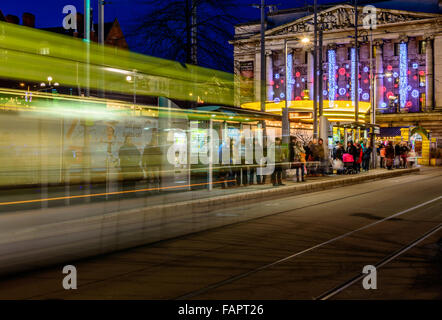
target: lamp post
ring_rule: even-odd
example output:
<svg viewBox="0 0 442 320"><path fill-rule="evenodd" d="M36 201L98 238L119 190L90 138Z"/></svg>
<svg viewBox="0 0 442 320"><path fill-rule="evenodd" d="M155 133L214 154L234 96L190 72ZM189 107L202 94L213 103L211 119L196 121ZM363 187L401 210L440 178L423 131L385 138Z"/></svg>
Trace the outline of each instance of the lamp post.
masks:
<svg viewBox="0 0 442 320"><path fill-rule="evenodd" d="M285 68L284 66L285 74L285 81L284 90L285 102L284 107L282 110L282 129L283 143L288 145L289 141L290 132L289 109L290 105L289 94L289 79L288 56L288 40L286 37L284 40L283 52L284 50L284 56ZM301 38L295 37L293 39L302 43L306 45L310 42L310 38L306 37ZM291 91L290 94L291 96Z"/></svg>
<svg viewBox="0 0 442 320"><path fill-rule="evenodd" d="M314 52L313 63L314 67L313 88L313 138L318 138L318 104L317 106L318 100L318 76L317 72L318 68L317 61L318 48L317 43L318 30L317 15L317 0L314 0Z"/></svg>
<svg viewBox="0 0 442 320"><path fill-rule="evenodd" d="M370 27L370 82L370 88L371 92L370 96L371 114L372 133L371 137L372 157L372 167L374 170L377 166L377 153L375 147L375 129L374 125L376 124L376 108L375 104L376 100L375 98L376 90L376 86L375 88L376 83L374 78L373 67L373 29L371 24Z"/></svg>
<svg viewBox="0 0 442 320"><path fill-rule="evenodd" d="M284 41L284 51L285 73L285 83L284 87L285 103L284 109L282 111L282 142L283 144L288 146L289 142L290 130L290 126L288 112L289 105L288 98L288 79L289 79L287 63L288 65L288 57L287 38L285 38Z"/></svg>

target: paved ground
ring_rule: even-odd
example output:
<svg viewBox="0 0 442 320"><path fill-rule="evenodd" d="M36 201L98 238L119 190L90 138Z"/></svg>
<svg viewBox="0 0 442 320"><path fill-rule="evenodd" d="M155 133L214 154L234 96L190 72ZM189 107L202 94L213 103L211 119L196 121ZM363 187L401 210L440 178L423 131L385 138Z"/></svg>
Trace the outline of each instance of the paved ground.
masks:
<svg viewBox="0 0 442 320"><path fill-rule="evenodd" d="M78 269L78 290L64 291L61 285L63 277L61 266L0 279L0 298L5 299L206 299L312 299L333 288L342 284L360 272L365 265L374 264L442 223L442 169L425 169L421 173L334 189L255 203L229 209L221 209L214 215L234 215L244 211L264 210L272 215L121 252L72 263ZM441 230L378 270L378 290L364 291L359 282L333 297L338 299L369 298L410 299L418 298L441 299L442 287L440 281L442 273L438 243L442 235ZM398 212L395 218L382 220Z"/></svg>

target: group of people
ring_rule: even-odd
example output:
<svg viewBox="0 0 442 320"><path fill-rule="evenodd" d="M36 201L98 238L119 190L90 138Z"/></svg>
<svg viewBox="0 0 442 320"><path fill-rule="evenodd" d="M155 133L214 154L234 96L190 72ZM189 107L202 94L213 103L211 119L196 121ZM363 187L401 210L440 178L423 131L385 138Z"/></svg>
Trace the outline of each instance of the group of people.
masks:
<svg viewBox="0 0 442 320"><path fill-rule="evenodd" d="M381 144L379 149L380 159L380 168L386 168L391 171L394 168L398 169L401 168L405 168L410 165L411 167L415 161L415 154L413 150L408 147L408 142L403 142L393 145L393 141L389 141L387 145Z"/></svg>
<svg viewBox="0 0 442 320"><path fill-rule="evenodd" d="M295 177L297 182L305 182L305 174L316 175L324 175L327 171L324 143L322 138L312 140L305 145L295 137L291 137L289 147L289 157L290 167L296 171ZM307 163L312 164L307 166Z"/></svg>
<svg viewBox="0 0 442 320"><path fill-rule="evenodd" d="M325 168L325 151L322 139L314 139L304 146L302 141L292 136L288 145L283 145L281 137L276 137L272 147L274 150L274 168L270 176L270 179L273 186L284 186L283 179L285 169L292 169L297 172L294 178L298 182L304 182L306 174L323 174L326 172ZM254 151L261 148L258 141L254 139L253 158L253 163L248 163L244 158L245 151L241 150L241 161L237 161L232 153L230 165L221 165L219 173L222 188L240 186L241 184L245 186L254 184L256 179L256 184L266 184L266 174L259 174L258 167L263 164L257 162ZM265 143L263 147L263 156L267 157L267 148ZM316 163L316 166L307 166L307 163ZM231 140L233 146L236 140ZM220 154L222 149L222 144L220 147ZM229 148L232 152L233 147ZM236 166L235 163L241 163ZM241 144L242 148L245 144Z"/></svg>
<svg viewBox="0 0 442 320"><path fill-rule="evenodd" d="M283 186L283 178L285 169L292 169L293 181L300 182L305 182L306 175L315 176L329 174L336 170L336 174L355 173L369 170L373 149L366 140L356 141L348 141L345 148L341 142L337 142L329 158L323 139L314 139L305 144L300 140L292 136L288 145L282 144L282 138L276 137L273 146L274 150L275 166L270 176L273 186ZM152 139L151 143L147 145L141 153L133 143L128 135L119 151L119 157L122 180L129 184L144 178L153 183L159 184L161 180L161 171L163 156L161 149L158 145L157 139ZM267 156L266 144L261 148L258 141L253 139L253 163L248 163L245 159L245 143L241 140L240 151L236 154L232 151L236 141L232 139L229 156L230 163L221 165L218 170L222 188L244 185L259 184L266 184L266 175L257 169L265 163L259 163L255 154L257 150L262 150L263 156ZM412 150L404 143L399 143L395 145L391 141L386 145L382 144L375 150L380 156L380 167L388 169L406 167L410 162ZM222 146L221 144L219 157L222 158ZM242 159L235 159L238 155Z"/></svg>
<svg viewBox="0 0 442 320"><path fill-rule="evenodd" d="M120 148L118 154L121 173L121 179L123 182L124 189L129 189L134 187L135 181L143 179L146 174L147 181L159 185L161 181L161 176L162 158L163 156L161 148L159 147L156 139L152 139L151 143L145 146L142 154L135 145L134 145L130 136L126 136L123 144Z"/></svg>
<svg viewBox="0 0 442 320"><path fill-rule="evenodd" d="M361 172L361 168L364 171L369 171L370 166L370 162L372 151L372 147L365 141L358 141L355 143L352 141L348 141L345 149L341 142L338 142L333 150L334 170L335 168L338 174L346 173L347 169L351 168L351 172L357 173Z"/></svg>

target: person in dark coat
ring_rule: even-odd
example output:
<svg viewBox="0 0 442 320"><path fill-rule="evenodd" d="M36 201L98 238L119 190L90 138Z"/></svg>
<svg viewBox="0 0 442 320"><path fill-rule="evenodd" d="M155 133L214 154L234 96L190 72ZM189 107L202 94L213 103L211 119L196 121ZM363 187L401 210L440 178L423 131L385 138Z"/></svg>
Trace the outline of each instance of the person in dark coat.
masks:
<svg viewBox="0 0 442 320"><path fill-rule="evenodd" d="M396 165L395 166L397 170L400 166L401 160L400 156L401 154L401 147L399 143L394 146L395 158Z"/></svg>
<svg viewBox="0 0 442 320"><path fill-rule="evenodd" d="M366 150L363 150L362 165L363 170L367 172L369 171L370 162L371 152L372 154L372 149L370 145L367 145L369 146L364 149Z"/></svg>
<svg viewBox="0 0 442 320"><path fill-rule="evenodd" d="M135 188L136 181L142 179L142 171L140 165L141 156L140 152L136 146L132 142L130 136L126 136L125 139L124 144L120 147L119 152L120 166L123 183L123 190L127 191L128 190Z"/></svg>
<svg viewBox="0 0 442 320"><path fill-rule="evenodd" d="M143 153L142 160L142 165L146 172L147 176L149 182L160 185L161 181L161 175L163 156L162 151L157 142L157 137L152 137L152 140L150 144L145 146Z"/></svg>
<svg viewBox="0 0 442 320"><path fill-rule="evenodd" d="M357 166L358 154L359 156L358 151L356 147L353 143L352 141L348 141L347 144L347 148L346 152L352 155L354 160L353 165L354 170L357 171Z"/></svg>
<svg viewBox="0 0 442 320"><path fill-rule="evenodd" d="M395 155L395 150L393 146L393 142L391 141L389 141L388 145L386 148L386 166L388 170L390 170L394 167L393 166Z"/></svg>

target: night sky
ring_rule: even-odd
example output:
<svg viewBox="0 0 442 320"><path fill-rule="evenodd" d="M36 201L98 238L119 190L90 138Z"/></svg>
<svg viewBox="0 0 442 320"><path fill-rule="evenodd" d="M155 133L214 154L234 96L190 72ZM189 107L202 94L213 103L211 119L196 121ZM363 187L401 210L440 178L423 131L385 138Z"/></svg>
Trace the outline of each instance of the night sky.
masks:
<svg viewBox="0 0 442 320"><path fill-rule="evenodd" d="M24 12L29 12L36 15L36 28L47 27L61 26L63 17L62 10L65 5L71 4L75 6L79 12L83 12L84 0L25 0L9 1L0 1L0 9L4 15L11 14L21 17ZM112 3L105 6L105 21L111 21L116 17L118 18L125 34L127 34L142 13L148 11L150 7L140 4L143 0L108 0ZM237 0L244 4L244 10L238 13L242 21L246 21L259 19L259 10L252 8L251 5L260 2L260 0ZM278 4L278 8L288 8L296 6L303 6L307 1L303 0L298 1L288 0L279 0L273 1L267 0L267 3L274 3ZM98 11L97 0L90 0L94 11L94 21L97 21L96 15ZM327 3L340 2L335 0L324 1L319 0L318 3L325 2ZM308 1L312 4L312 0Z"/></svg>
<svg viewBox="0 0 442 320"><path fill-rule="evenodd" d="M17 15L21 19L23 12L28 12L33 13L36 17L36 28L61 26L63 17L62 10L65 5L71 4L76 6L79 12L83 12L84 0L9 0L0 2L0 9L4 15L10 14ZM131 50L136 51L142 51L136 46L137 41L129 36L137 22L141 21L139 16L151 9L147 6L142 4L143 0L109 0L111 4L106 5L105 14L105 18L106 22L111 21L115 18L118 18ZM390 1L377 4L380 7L392 7L396 9L428 11L435 11L438 7L438 0L404 0L400 1ZM242 10L238 11L238 16L241 22L250 21L259 19L259 10L251 7L252 4L261 2L258 0L238 0L238 2L244 5ZM267 0L266 4L277 4L279 9L283 9L295 7L301 7L307 4L312 4L314 0L274 0L276 1ZM97 22L97 14L98 10L97 6L98 0L91 0L94 11L94 22ZM318 0L318 3L330 3L343 2L338 0ZM220 41L227 41L220 38Z"/></svg>

